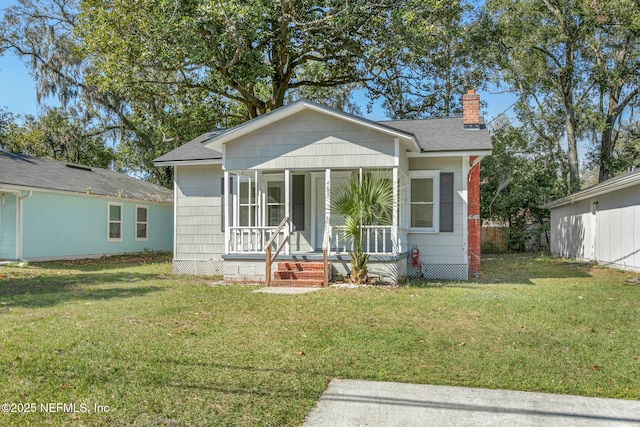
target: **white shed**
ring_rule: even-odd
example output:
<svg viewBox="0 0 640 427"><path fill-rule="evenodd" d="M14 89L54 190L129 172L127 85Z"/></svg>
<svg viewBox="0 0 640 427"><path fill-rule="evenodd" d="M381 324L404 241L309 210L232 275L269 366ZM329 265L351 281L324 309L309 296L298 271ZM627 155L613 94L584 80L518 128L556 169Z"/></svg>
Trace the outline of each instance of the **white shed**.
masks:
<svg viewBox="0 0 640 427"><path fill-rule="evenodd" d="M547 204L542 207L550 209L551 215L551 251L553 255L600 263L610 267L633 271L640 271L640 171L634 171L608 180L595 186Z"/></svg>

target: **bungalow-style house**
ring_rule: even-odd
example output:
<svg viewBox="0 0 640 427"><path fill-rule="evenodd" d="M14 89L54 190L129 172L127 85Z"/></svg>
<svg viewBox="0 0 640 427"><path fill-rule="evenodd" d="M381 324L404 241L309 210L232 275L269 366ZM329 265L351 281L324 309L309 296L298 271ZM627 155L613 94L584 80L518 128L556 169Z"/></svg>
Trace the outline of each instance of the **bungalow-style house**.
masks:
<svg viewBox="0 0 640 427"><path fill-rule="evenodd" d="M640 271L640 169L612 178L590 188L541 206L550 210L550 248L553 255L600 263L615 268L632 271Z"/></svg>
<svg viewBox="0 0 640 427"><path fill-rule="evenodd" d="M172 251L173 197L171 190L112 171L12 153L0 150L0 261L20 260L37 261L94 257L151 250Z"/></svg>
<svg viewBox="0 0 640 427"><path fill-rule="evenodd" d="M229 281L245 280L294 285L317 274L325 279L348 274L350 242L342 237L343 218L331 212L332 192L348 179L375 172L385 174L393 185L393 214L389 225L365 226L364 250L369 253L369 275L393 282L406 275L443 279L466 280L469 275L479 274L480 264L479 160L491 152L490 138L479 112L479 95L470 90L464 97L464 117L375 122L304 100L295 102L233 128L213 130L156 159L156 166L174 166L175 235L173 273L202 274L221 274ZM301 271L325 263L330 263L330 271L319 273ZM278 260L278 266L271 274L273 261Z"/></svg>

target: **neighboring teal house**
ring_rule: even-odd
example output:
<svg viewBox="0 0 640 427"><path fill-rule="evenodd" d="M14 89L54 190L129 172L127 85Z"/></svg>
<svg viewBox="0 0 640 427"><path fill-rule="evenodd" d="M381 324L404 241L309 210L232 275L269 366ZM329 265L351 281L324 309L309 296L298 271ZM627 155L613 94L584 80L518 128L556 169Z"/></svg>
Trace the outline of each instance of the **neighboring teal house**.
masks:
<svg viewBox="0 0 640 427"><path fill-rule="evenodd" d="M173 191L117 172L6 152L0 149L0 261L13 260L39 261L59 259L71 259L140 252L147 250L168 251L173 250Z"/></svg>

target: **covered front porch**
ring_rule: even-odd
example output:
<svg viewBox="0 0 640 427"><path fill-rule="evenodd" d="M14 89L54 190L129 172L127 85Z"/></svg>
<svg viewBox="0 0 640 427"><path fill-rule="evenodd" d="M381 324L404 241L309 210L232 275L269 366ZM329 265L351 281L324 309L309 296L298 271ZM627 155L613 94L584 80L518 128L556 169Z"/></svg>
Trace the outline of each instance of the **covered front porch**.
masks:
<svg viewBox="0 0 640 427"><path fill-rule="evenodd" d="M344 218L332 212L332 202L335 198L335 191L346 182L353 179L361 181L366 174L376 173L391 181L393 204L390 217L383 224L362 225L362 250L370 255L371 264L386 265L390 263L397 269L396 263L407 256L407 228L402 219L399 200L403 181L397 168L380 169L376 168L328 169L321 170L286 169L282 170L225 170L223 181L223 215L226 220L224 226L225 255L225 276L236 278L240 276L255 277L263 276L268 283L271 277L271 264L275 261L284 262L285 260L331 262L333 274L348 274L349 252L353 251L353 240L344 236Z"/></svg>

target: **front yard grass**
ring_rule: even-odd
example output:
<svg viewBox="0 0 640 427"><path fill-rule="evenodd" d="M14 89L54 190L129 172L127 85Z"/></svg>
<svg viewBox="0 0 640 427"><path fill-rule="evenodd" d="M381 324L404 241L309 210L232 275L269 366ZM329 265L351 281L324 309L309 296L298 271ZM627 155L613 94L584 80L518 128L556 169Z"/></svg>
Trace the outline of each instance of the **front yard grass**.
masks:
<svg viewBox="0 0 640 427"><path fill-rule="evenodd" d="M508 389L631 399L640 399L640 286L625 283L636 274L537 256L485 256L482 278L470 283L416 283L401 287L333 288L299 296L252 293L256 286L216 284L214 279L171 275L170 259L161 255L79 262L35 264L25 267L0 267L0 403L13 403L15 411L35 402L35 413L0 413L0 425L102 425L117 426L300 425L332 377L343 378Z"/></svg>

